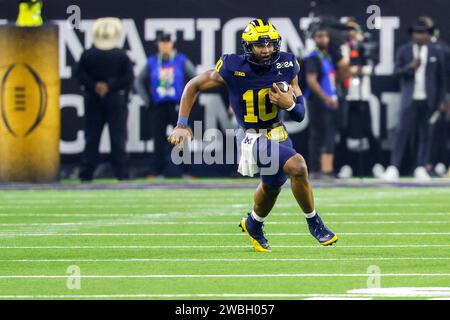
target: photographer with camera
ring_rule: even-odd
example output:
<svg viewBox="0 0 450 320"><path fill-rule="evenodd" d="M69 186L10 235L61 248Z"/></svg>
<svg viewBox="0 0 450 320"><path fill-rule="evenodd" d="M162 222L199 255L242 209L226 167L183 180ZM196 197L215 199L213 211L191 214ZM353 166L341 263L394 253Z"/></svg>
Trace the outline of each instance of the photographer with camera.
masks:
<svg viewBox="0 0 450 320"><path fill-rule="evenodd" d="M347 38L345 45L346 49L344 53L350 64L351 77L345 82L347 107L346 122L343 131L343 142L345 142L345 149L348 154L347 160L353 164L353 168L357 168L358 172L361 176L366 173L364 166L365 163L370 163L369 167L372 167L377 161L379 153L379 144L373 134L372 125L372 119L369 102L371 91L371 86L370 77L373 71L374 49L376 45L370 41L370 34L365 35L355 18L348 18L345 22ZM337 177L347 178L352 176L352 169L345 163Z"/></svg>

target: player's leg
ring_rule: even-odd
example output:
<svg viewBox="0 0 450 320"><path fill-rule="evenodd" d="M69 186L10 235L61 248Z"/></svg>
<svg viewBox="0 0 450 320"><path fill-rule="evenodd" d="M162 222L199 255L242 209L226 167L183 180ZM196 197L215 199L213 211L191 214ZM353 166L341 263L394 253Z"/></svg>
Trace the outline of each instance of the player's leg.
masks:
<svg viewBox="0 0 450 320"><path fill-rule="evenodd" d="M153 166L152 175L159 176L165 174L165 171L168 151L167 146L168 142L167 141L166 132L169 120L169 113L168 108L171 106L161 103L156 105L154 109L153 122L154 151L154 155Z"/></svg>
<svg viewBox="0 0 450 320"><path fill-rule="evenodd" d="M291 189L294 196L305 215L308 225L308 227L312 235L323 245L330 245L337 241L337 236L326 227L320 217L317 213L314 206L314 199L311 184L308 177L308 172L305 160L300 154L296 154L287 160L283 167L284 172L291 178Z"/></svg>
<svg viewBox="0 0 450 320"><path fill-rule="evenodd" d="M269 214L272 209L281 190L281 187L274 187L261 181L255 192L254 197L254 202L253 211L258 217L265 218Z"/></svg>
<svg viewBox="0 0 450 320"><path fill-rule="evenodd" d="M334 156L332 153L328 152L323 152L321 155L320 161L321 163L321 172L326 176L331 176L333 173L333 168Z"/></svg>
<svg viewBox="0 0 450 320"><path fill-rule="evenodd" d="M239 224L243 231L249 235L255 251L260 252L270 252L271 250L267 240L264 235L263 229L265 217L269 214L272 209L281 190L281 186L285 183L288 177L282 170L283 163L279 164L278 150L272 153L270 146L271 142L265 137L260 137L255 145L255 156L258 166L261 170L260 175L262 181L259 185L254 195L254 202L253 211L243 218ZM239 146L239 142L243 136L238 134L237 139ZM273 172L264 169L268 167L273 168ZM275 165L271 166L271 161L278 161ZM264 153L265 157L263 161L261 157ZM265 160L270 160L269 164Z"/></svg>
<svg viewBox="0 0 450 320"><path fill-rule="evenodd" d="M294 196L304 213L309 213L313 212L314 208L314 201L312 189L311 184L309 180L308 174L308 170L304 159L301 155L297 153L288 160L284 166L283 169L290 178L291 182L291 189Z"/></svg>
<svg viewBox="0 0 450 320"><path fill-rule="evenodd" d="M323 118L322 113L322 106L309 103L310 107L308 110L309 118L310 122L309 127L309 138L308 142L309 158L308 156L309 169L312 177L317 178L321 177L322 167L321 160L321 156L323 145L324 139L323 132L325 131L325 127Z"/></svg>
<svg viewBox="0 0 450 320"><path fill-rule="evenodd" d="M267 182L261 181L256 190L254 196L254 203L253 210L248 216L241 219L240 226L244 232L246 232L250 237L252 244L256 252L270 252L271 250L267 240L264 235L263 229L264 225L264 220L272 209L281 190L281 186L277 185L271 185Z"/></svg>
<svg viewBox="0 0 450 320"><path fill-rule="evenodd" d="M410 138L415 129L415 124L417 115L416 110L416 105L413 101L413 104L407 108L402 109L400 113L399 122L393 141L393 145L390 160L391 166L396 168L397 172L400 168L407 145ZM389 171L393 171L388 169L386 173L385 172L385 179L390 179L390 175L386 175Z"/></svg>
<svg viewBox="0 0 450 320"><path fill-rule="evenodd" d="M432 142L430 139L430 125L429 120L431 116L431 112L427 104L422 104L418 106L417 119L417 135L418 139L417 143L418 145L417 150L416 167L425 167L429 162L431 150Z"/></svg>
<svg viewBox="0 0 450 320"><path fill-rule="evenodd" d="M106 119L103 105L101 103L100 98L93 95L87 95L85 99L85 136L86 142L84 151L82 157L82 163L79 176L82 181L91 181L98 162L99 152L99 143Z"/></svg>
<svg viewBox="0 0 450 320"><path fill-rule="evenodd" d="M335 110L331 110L325 109L323 115L323 119L325 123L324 130L322 133L324 137L324 142L321 157L321 170L325 177L334 177L334 169L333 165L334 159L334 147L336 134L337 120L338 115Z"/></svg>
<svg viewBox="0 0 450 320"><path fill-rule="evenodd" d="M113 170L117 179L122 180L129 178L128 155L126 151L127 131L127 127L128 109L125 94L115 93L106 98L107 107L107 122L110 130L109 130L111 145L111 157Z"/></svg>

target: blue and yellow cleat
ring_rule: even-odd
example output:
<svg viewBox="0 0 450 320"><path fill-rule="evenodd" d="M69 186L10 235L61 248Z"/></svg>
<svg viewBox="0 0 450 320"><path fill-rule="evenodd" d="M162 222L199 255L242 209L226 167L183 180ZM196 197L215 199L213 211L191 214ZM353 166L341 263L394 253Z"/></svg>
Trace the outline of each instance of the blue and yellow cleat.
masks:
<svg viewBox="0 0 450 320"><path fill-rule="evenodd" d="M323 222L319 215L316 212L316 215L312 218L308 218L306 219L307 221L310 233L324 246L332 245L334 243L338 240L337 236L326 227Z"/></svg>
<svg viewBox="0 0 450 320"><path fill-rule="evenodd" d="M243 231L241 232L245 232L249 235L252 245L256 252L271 252L271 248L268 244L268 240L264 236L263 226L263 222L259 222L253 219L250 213L249 213L247 218L243 217L239 225Z"/></svg>

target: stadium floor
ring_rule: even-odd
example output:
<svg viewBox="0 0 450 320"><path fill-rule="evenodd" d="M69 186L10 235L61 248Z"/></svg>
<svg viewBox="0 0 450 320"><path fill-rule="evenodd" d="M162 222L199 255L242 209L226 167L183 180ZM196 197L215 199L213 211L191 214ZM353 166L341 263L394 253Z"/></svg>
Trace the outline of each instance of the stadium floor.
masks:
<svg viewBox="0 0 450 320"><path fill-rule="evenodd" d="M58 182L50 183L4 183L0 182L0 190L108 190L137 189L150 189L193 188L208 188L233 189L249 188L254 189L259 182L259 178L192 178L188 179L174 178L151 178L149 179L139 179L124 181L120 181L113 179L97 179L90 183L79 183L79 180L71 179L64 179ZM313 186L321 188L338 188L383 187L450 187L450 177L448 178L434 178L427 181L412 179L414 178L402 178L398 181L394 182L388 182L381 179L367 178L336 179L334 180L312 180ZM289 180L284 186L284 188L289 188Z"/></svg>
<svg viewBox="0 0 450 320"><path fill-rule="evenodd" d="M57 185L1 185L0 204L0 298L7 299L253 299L320 299L329 298L352 299L450 299L450 189L441 181L434 188L427 184L421 187L407 180L402 181L403 189L371 181L361 188L315 184L316 207L326 223L340 237L336 245L323 248L309 235L306 224L289 190L284 188L265 228L273 253L254 253L247 237L237 226L240 219L251 206L253 190L258 180L196 179L182 184L180 180L148 181L117 183L106 180L88 185L67 181Z"/></svg>

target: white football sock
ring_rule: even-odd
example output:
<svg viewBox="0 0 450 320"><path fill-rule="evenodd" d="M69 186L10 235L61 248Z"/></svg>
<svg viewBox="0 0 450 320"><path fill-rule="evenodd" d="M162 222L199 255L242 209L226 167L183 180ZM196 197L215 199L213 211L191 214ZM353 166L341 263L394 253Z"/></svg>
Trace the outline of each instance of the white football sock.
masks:
<svg viewBox="0 0 450 320"><path fill-rule="evenodd" d="M310 213L304 213L306 218L312 218L316 215L316 211L315 209Z"/></svg>
<svg viewBox="0 0 450 320"><path fill-rule="evenodd" d="M258 216L255 212L256 211L252 211L251 215L253 218L255 220L259 222L263 222L265 218L263 217Z"/></svg>

